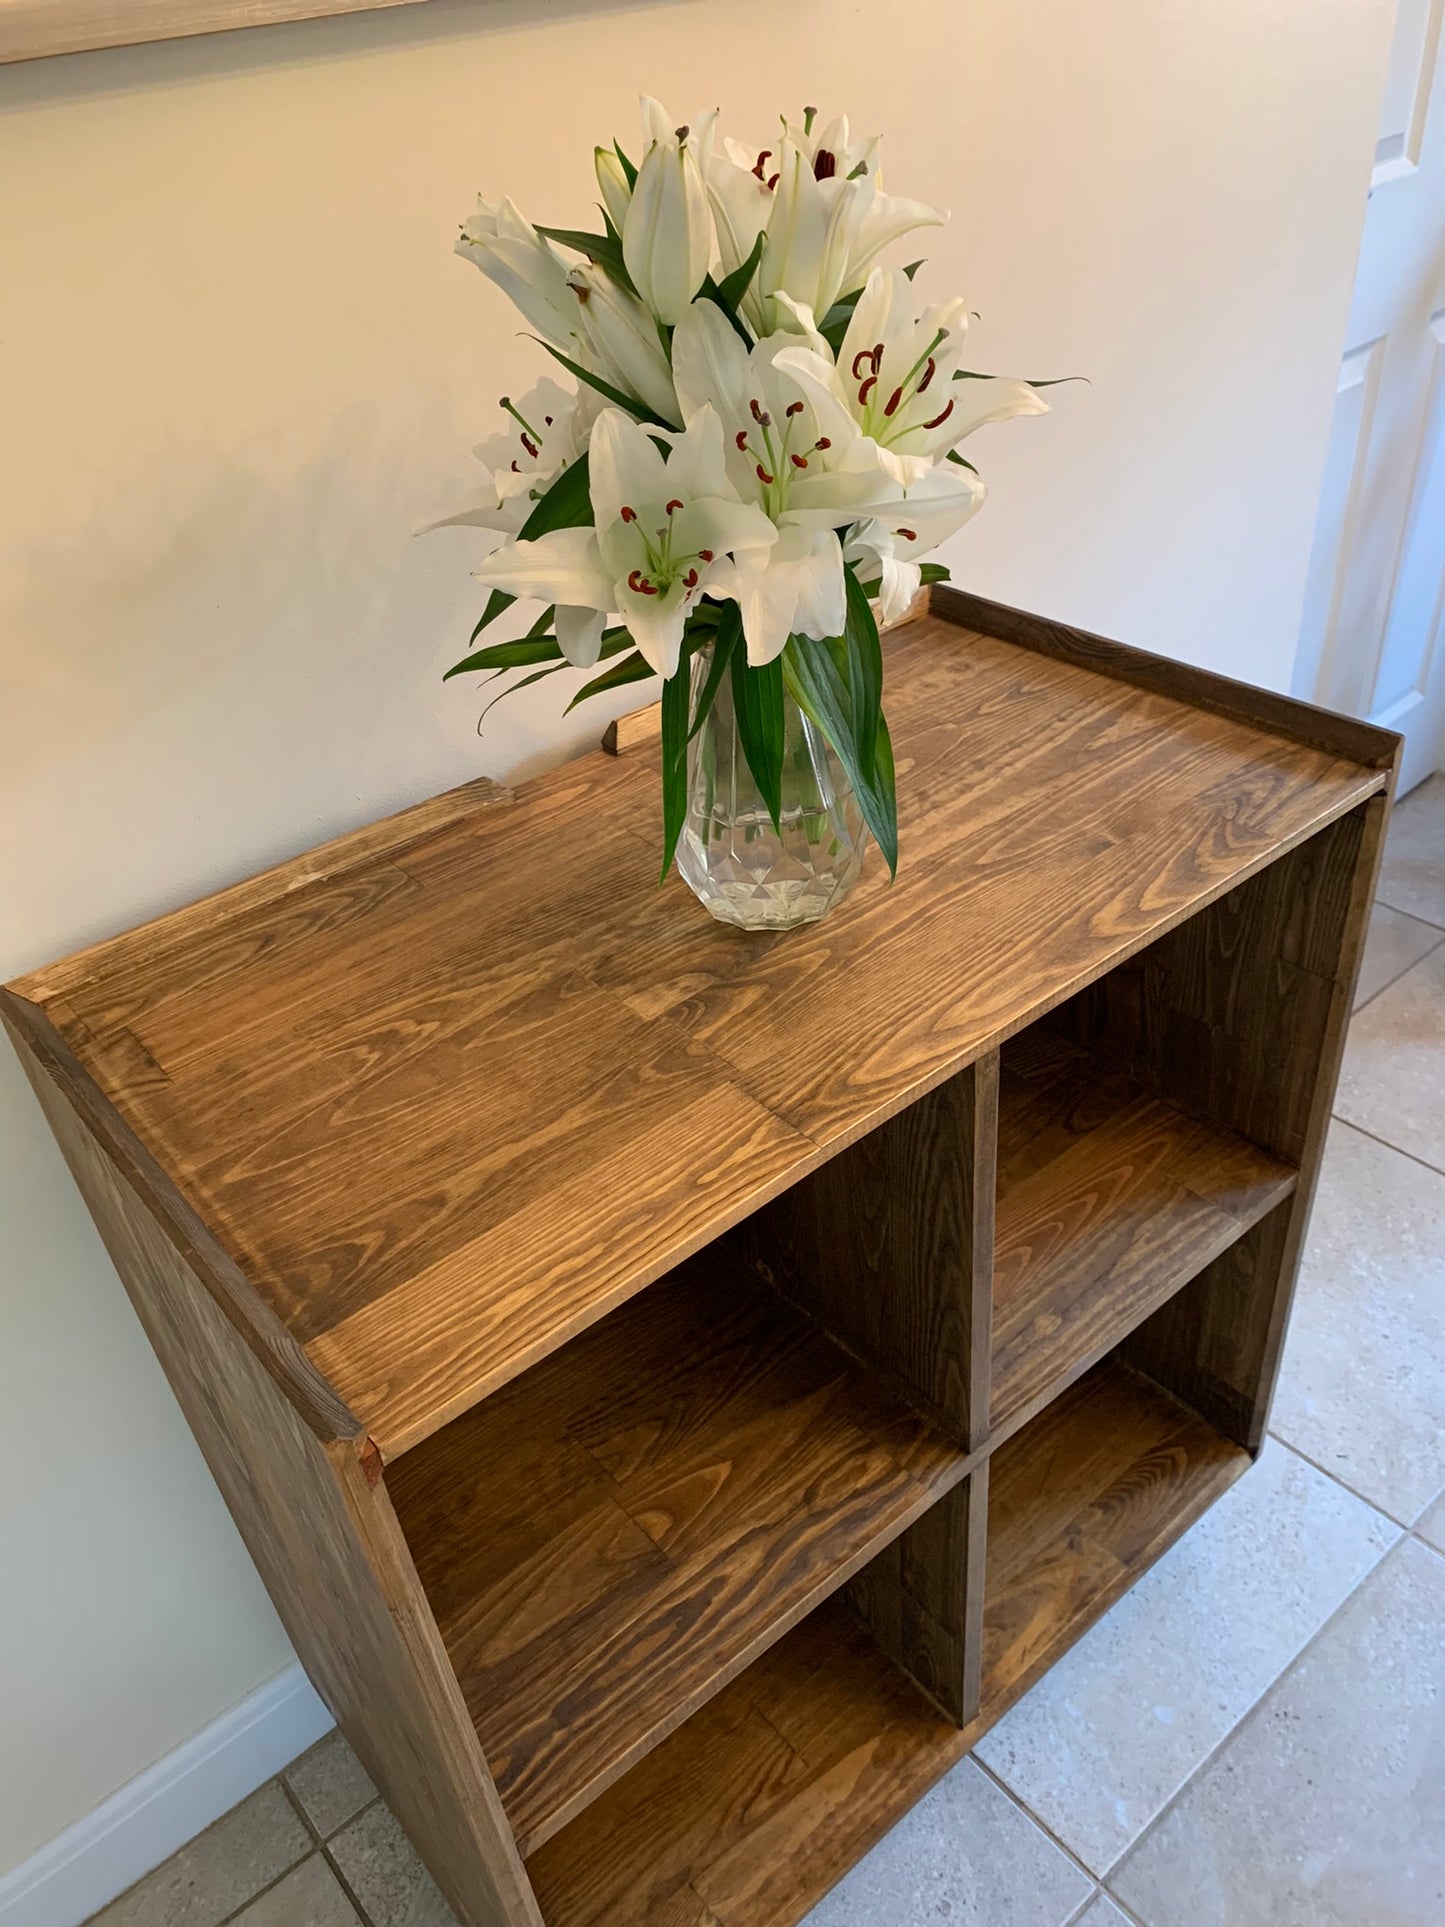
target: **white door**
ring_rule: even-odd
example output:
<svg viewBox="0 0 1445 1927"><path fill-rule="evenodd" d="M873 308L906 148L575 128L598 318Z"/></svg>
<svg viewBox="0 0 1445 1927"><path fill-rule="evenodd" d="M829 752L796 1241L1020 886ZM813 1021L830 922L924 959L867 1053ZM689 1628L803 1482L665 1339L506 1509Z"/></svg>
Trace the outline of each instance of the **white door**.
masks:
<svg viewBox="0 0 1445 1927"><path fill-rule="evenodd" d="M1445 0L1401 0L1350 322L1293 682L1294 693L1404 732L1403 793L1445 761L1445 265Z"/></svg>

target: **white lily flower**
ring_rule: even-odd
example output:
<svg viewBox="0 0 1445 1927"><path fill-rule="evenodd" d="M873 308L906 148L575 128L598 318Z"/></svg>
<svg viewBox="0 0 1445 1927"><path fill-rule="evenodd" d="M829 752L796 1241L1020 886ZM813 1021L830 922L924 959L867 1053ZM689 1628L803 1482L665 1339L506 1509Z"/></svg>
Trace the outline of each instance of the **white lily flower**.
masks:
<svg viewBox="0 0 1445 1927"><path fill-rule="evenodd" d="M748 152L730 140L708 165L708 182L724 272L745 260L759 232L767 233L759 268L742 306L757 333L786 325L776 309L777 296L787 293L822 316L842 296L860 288L883 249L919 227L942 224L947 217L926 204L883 194L878 164L878 139L854 142L842 117L814 136L810 116L802 130L786 123L778 149L762 149L750 165Z"/></svg>
<svg viewBox="0 0 1445 1927"><path fill-rule="evenodd" d="M698 600L728 573L730 555L771 549L778 531L758 508L739 502L727 479L721 424L712 410L700 410L684 433L669 436L670 454L665 462L651 431L612 408L601 413L591 433L590 486L596 529L560 530L532 541L514 542L487 559L475 573L482 583L558 605L558 641L571 661L595 660L605 616L616 611L654 671L668 678L676 672L686 619Z"/></svg>
<svg viewBox="0 0 1445 1927"><path fill-rule="evenodd" d="M663 323L675 325L697 293L713 259L713 228L703 170L711 147L713 114L708 116L696 134L686 126L653 135L643 158L621 227L624 262L641 299ZM644 99L644 123L652 129L667 119L658 102Z"/></svg>
<svg viewBox="0 0 1445 1927"><path fill-rule="evenodd" d="M739 604L749 665L762 666L779 656L793 633L823 640L841 635L846 624L846 594L843 551L835 531L792 525L782 530L773 549L743 552L717 575L712 593L735 599Z"/></svg>
<svg viewBox="0 0 1445 1927"><path fill-rule="evenodd" d="M567 290L567 268L551 246L520 213L509 198L493 205L479 197L476 211L463 226L455 251L475 264L504 291L543 338L575 358L577 347L575 302Z"/></svg>
<svg viewBox="0 0 1445 1927"><path fill-rule="evenodd" d="M500 403L509 419L507 428L475 445L473 452L488 472L488 480L465 507L439 520L425 524L417 533L448 526L473 526L516 535L551 482L583 452L601 401L592 390L571 391L544 377L515 402L505 396Z"/></svg>
<svg viewBox="0 0 1445 1927"><path fill-rule="evenodd" d="M837 361L814 345L795 345L780 356L780 362L809 393L821 419L836 425L846 415L860 432L877 442L885 468L903 485L920 479L932 469L935 460L980 426L1015 416L1048 412L1048 405L1029 383L1002 378L953 380L963 345L968 313L961 298L928 308L915 318L911 283L902 271L875 268L851 318Z"/></svg>
<svg viewBox="0 0 1445 1927"><path fill-rule="evenodd" d="M877 596L881 620L885 623L897 621L906 613L921 584L921 564L899 551L902 539L876 519L856 525L843 548L844 560L853 565L861 582L870 582L876 577L879 584Z"/></svg>
<svg viewBox="0 0 1445 1927"><path fill-rule="evenodd" d="M608 217L619 234L623 231L632 193L626 171L615 148L597 146L594 151L594 165L599 187Z"/></svg>
<svg viewBox="0 0 1445 1927"><path fill-rule="evenodd" d="M589 364L615 387L636 398L665 422L677 423L681 420L667 355L653 315L634 295L614 282L598 265L576 265L566 277Z"/></svg>

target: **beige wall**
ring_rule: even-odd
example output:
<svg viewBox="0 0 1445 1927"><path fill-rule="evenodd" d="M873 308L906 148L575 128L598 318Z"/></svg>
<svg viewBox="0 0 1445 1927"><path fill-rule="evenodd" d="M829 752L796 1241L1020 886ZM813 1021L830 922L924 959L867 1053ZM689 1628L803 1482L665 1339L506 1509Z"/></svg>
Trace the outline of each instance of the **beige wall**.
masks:
<svg viewBox="0 0 1445 1927"><path fill-rule="evenodd" d="M477 738L472 693L437 681L476 608L463 532L411 542L409 524L445 494L501 390L525 383L538 362L500 297L449 251L452 232L482 183L556 222L584 214L593 139L631 131L640 87L685 113L718 101L738 130L766 131L777 107L845 104L887 132L891 184L953 208L930 285L972 298L980 364L1030 375L1086 371L1094 385L1061 390L1053 417L986 432L977 447L995 498L953 547L959 580L986 592L1276 686L1287 682L1367 175L1391 0L711 0L711 4L439 0L424 8L30 64L0 77L0 978L472 773L528 768L597 732L541 690ZM0 1067L0 1871L283 1665L288 1651L9 1057Z"/></svg>

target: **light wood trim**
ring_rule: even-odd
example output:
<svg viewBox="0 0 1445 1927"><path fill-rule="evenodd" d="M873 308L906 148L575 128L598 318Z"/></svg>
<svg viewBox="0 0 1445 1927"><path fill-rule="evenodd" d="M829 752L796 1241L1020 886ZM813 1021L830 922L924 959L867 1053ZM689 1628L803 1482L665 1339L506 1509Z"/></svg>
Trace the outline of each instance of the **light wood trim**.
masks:
<svg viewBox="0 0 1445 1927"><path fill-rule="evenodd" d="M1392 731L1288 697L965 592L940 583L930 590L932 613L957 626L988 635L1287 738L1376 770L1392 768L1402 739Z"/></svg>
<svg viewBox="0 0 1445 1927"><path fill-rule="evenodd" d="M0 0L0 64L50 56L394 6L419 4L421 0Z"/></svg>
<svg viewBox="0 0 1445 1927"><path fill-rule="evenodd" d="M251 1287L237 1265L97 1086L37 1005L0 986L0 1016L33 1083L42 1078L67 1103L68 1136L76 1137L75 1124L83 1124L89 1137L138 1195L146 1200L194 1279L201 1280L219 1309L315 1435L324 1442L360 1440L363 1428L299 1345Z"/></svg>

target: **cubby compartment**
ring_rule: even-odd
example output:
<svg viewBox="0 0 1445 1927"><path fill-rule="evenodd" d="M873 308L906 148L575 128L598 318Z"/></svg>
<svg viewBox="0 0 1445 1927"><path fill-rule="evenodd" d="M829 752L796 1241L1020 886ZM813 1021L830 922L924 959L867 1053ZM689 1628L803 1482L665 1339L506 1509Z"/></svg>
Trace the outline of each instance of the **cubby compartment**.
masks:
<svg viewBox="0 0 1445 1927"><path fill-rule="evenodd" d="M966 1455L765 1285L725 1245L711 1246L403 1458L387 1475L392 1499L519 1847L536 1848L913 1520L963 1474Z"/></svg>
<svg viewBox="0 0 1445 1927"><path fill-rule="evenodd" d="M1251 1463L1250 1453L1114 1351L1072 1384L991 1455L988 1476L988 1532L983 1607L982 1719L990 1724L1058 1658Z"/></svg>
<svg viewBox="0 0 1445 1927"><path fill-rule="evenodd" d="M1227 1129L1198 1119L1045 1021L1006 1043L1000 1057L990 1413L993 1435L1014 1430L1287 1196L1296 1183L1296 1167Z"/></svg>

